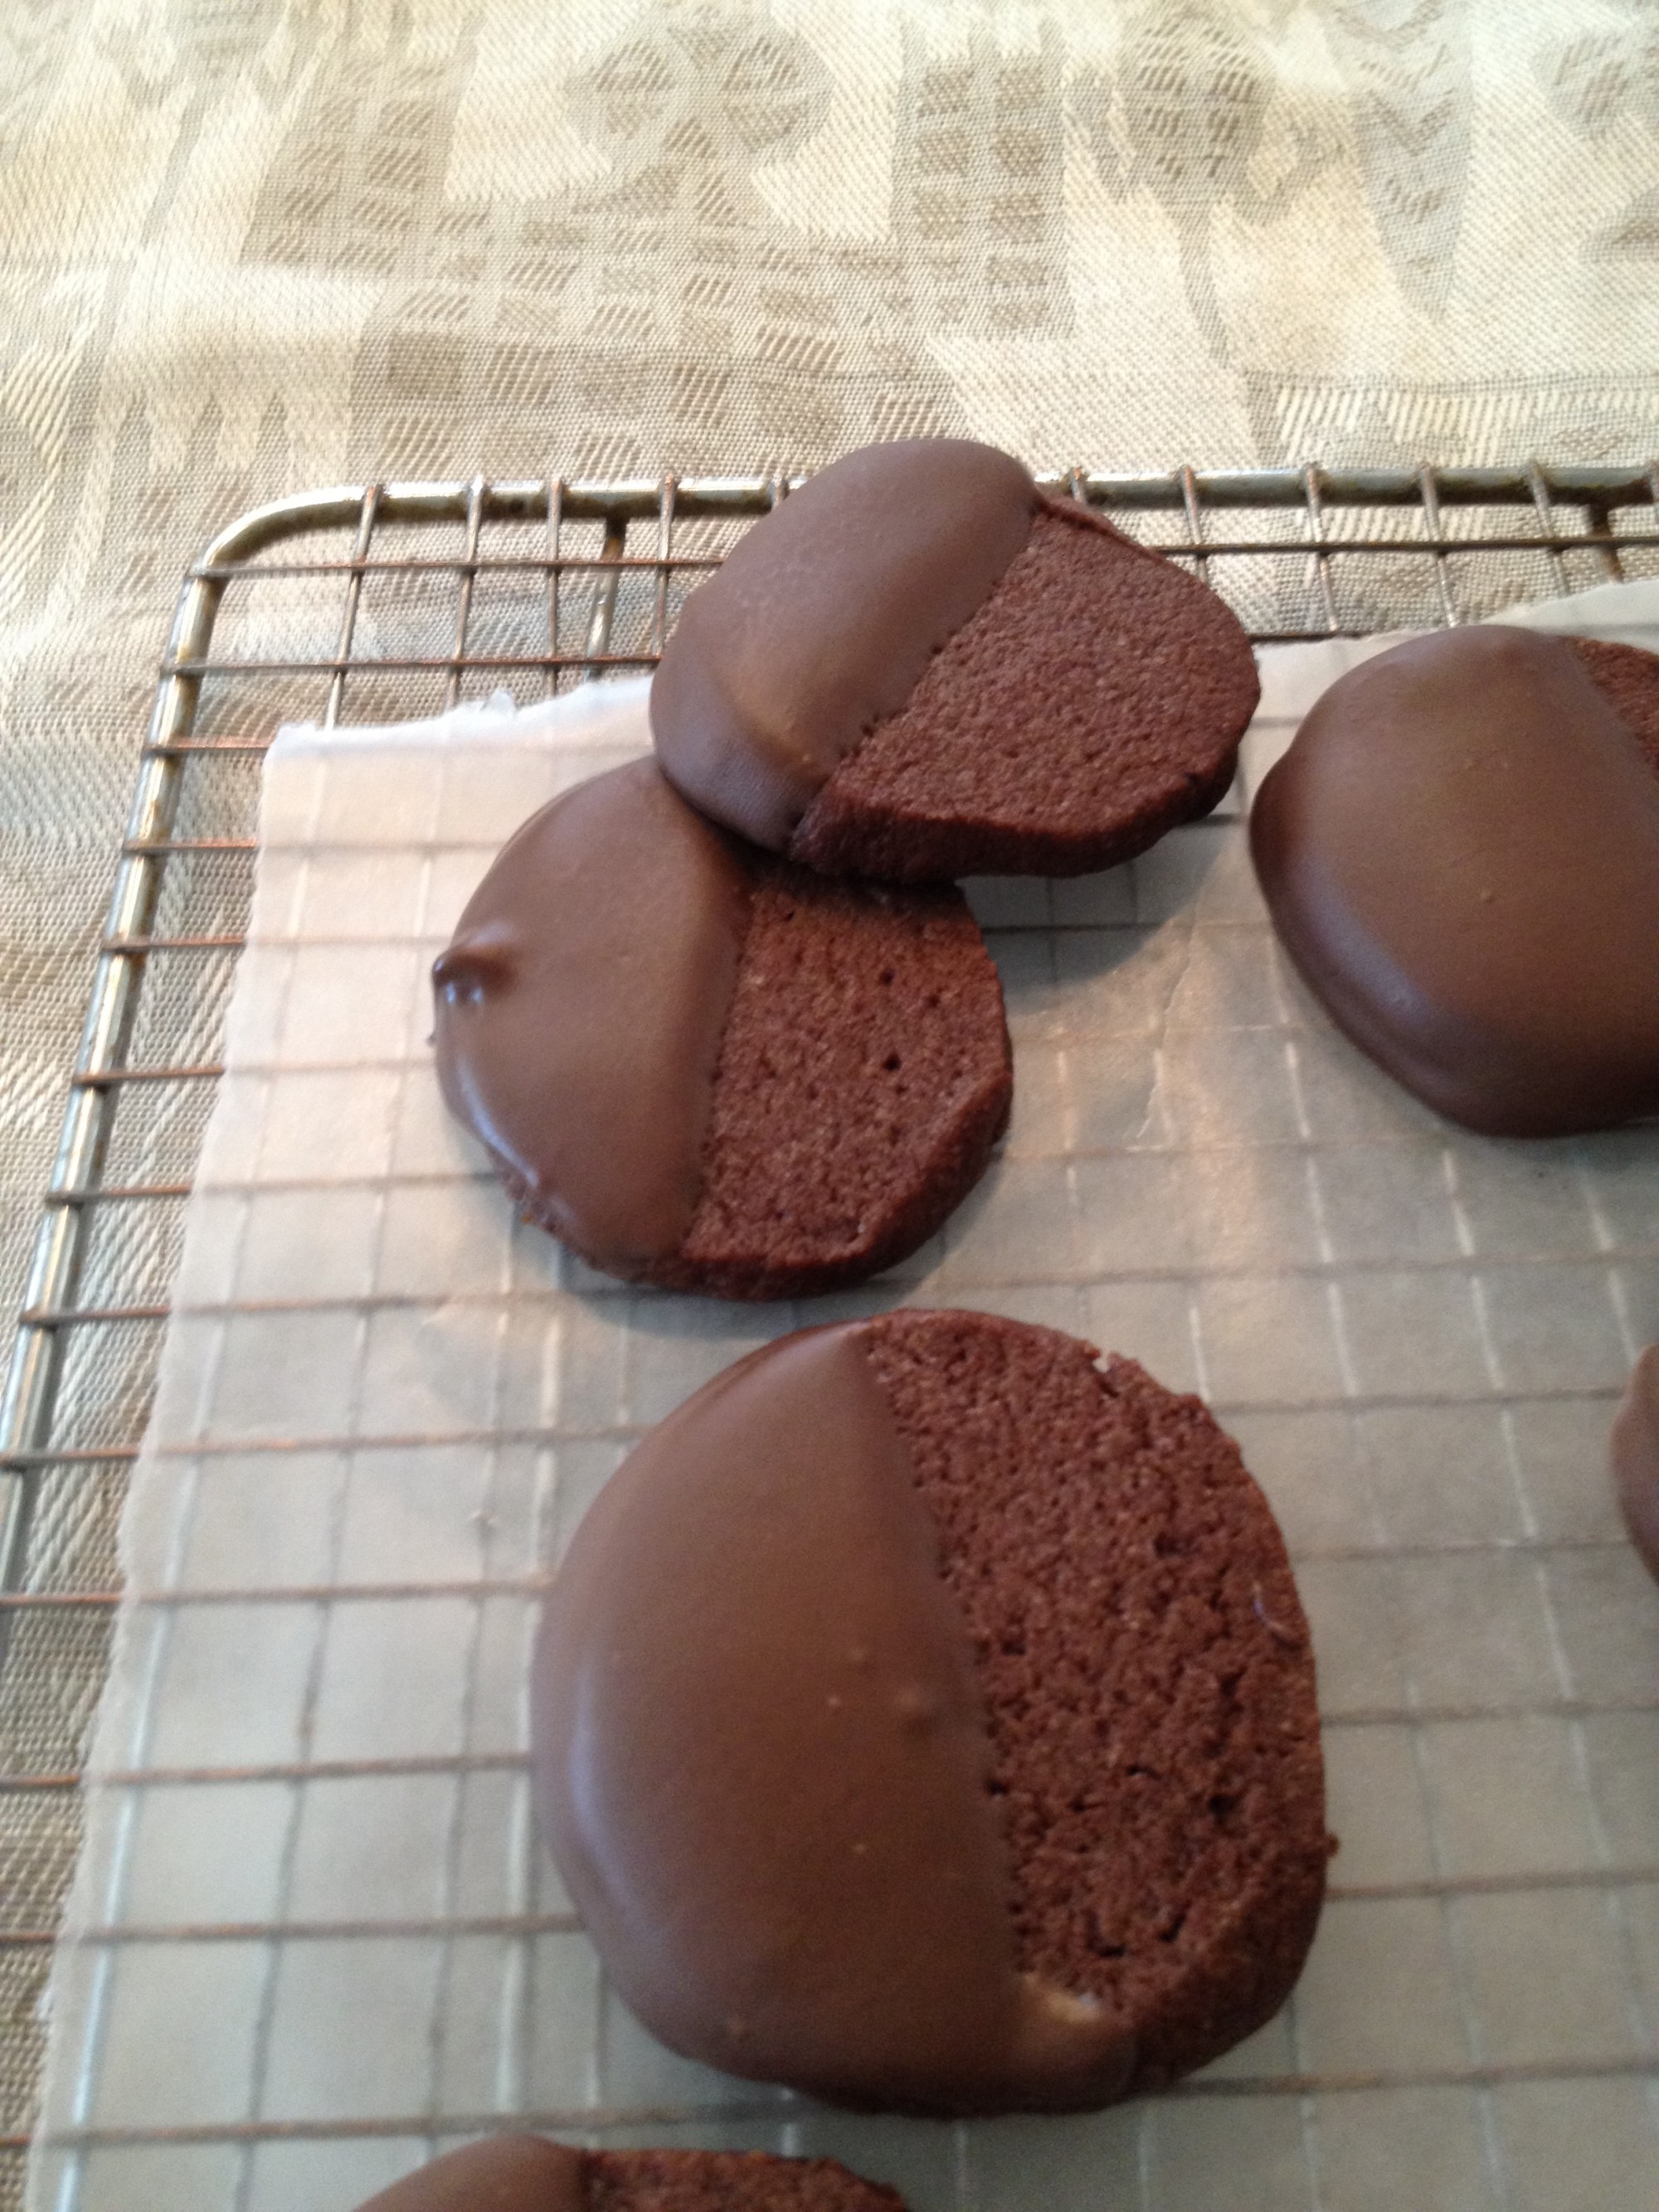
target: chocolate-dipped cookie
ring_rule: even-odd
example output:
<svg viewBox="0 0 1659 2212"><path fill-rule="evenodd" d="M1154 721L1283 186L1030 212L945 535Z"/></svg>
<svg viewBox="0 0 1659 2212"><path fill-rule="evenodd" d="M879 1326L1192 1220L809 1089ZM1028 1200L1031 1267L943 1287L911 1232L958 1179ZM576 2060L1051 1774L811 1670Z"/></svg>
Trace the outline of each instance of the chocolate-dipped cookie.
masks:
<svg viewBox="0 0 1659 2212"><path fill-rule="evenodd" d="M708 2063L856 2106L938 2113L1086 2109L1162 2083L1215 2057L1272 2015L1300 1971L1322 1901L1328 1850L1312 1652L1280 1535L1237 1449L1199 1403L1058 1332L974 1313L902 1311L787 1338L721 1374L642 1442L592 1506L550 1589L532 1668L532 1735L539 1809L558 1865L617 1989L660 2039Z"/></svg>
<svg viewBox="0 0 1659 2212"><path fill-rule="evenodd" d="M522 2132L485 2138L438 2158L369 2199L358 2212L903 2212L903 2202L896 2191L863 2180L835 2160L786 2159L762 2154L647 2149L615 2152L582 2151Z"/></svg>
<svg viewBox="0 0 1659 2212"><path fill-rule="evenodd" d="M966 440L913 440L862 448L814 477L750 532L684 607L653 684L650 720L664 771L696 806L757 843L823 872L911 881L996 872L1062 875L1101 868L1144 850L1173 825L1210 811L1226 790L1259 688L1249 643L1228 607L1195 578L1128 538L1078 501L1042 493L1017 460Z"/></svg>
<svg viewBox="0 0 1659 2212"><path fill-rule="evenodd" d="M830 882L740 844L696 815L646 759L590 781L532 817L504 848L472 897L435 969L437 1072L450 1109L484 1142L520 1209L597 1267L629 1279L744 1299L799 1296L863 1279L924 1243L981 1175L1009 1113L1012 1072L1000 988L986 946L959 891Z"/></svg>
<svg viewBox="0 0 1659 2212"><path fill-rule="evenodd" d="M1631 1540L1650 1573L1659 1581L1659 1345L1648 1346L1636 1363L1611 1431L1610 1455L1616 1491Z"/></svg>
<svg viewBox="0 0 1659 2212"><path fill-rule="evenodd" d="M1342 1030L1409 1091L1451 1119L1491 1134L1538 1136L1597 1129L1659 1109L1659 658L1641 652L1501 627L1468 629L1404 643L1351 671L1319 700L1260 789L1249 822L1253 858L1274 924L1294 963Z"/></svg>

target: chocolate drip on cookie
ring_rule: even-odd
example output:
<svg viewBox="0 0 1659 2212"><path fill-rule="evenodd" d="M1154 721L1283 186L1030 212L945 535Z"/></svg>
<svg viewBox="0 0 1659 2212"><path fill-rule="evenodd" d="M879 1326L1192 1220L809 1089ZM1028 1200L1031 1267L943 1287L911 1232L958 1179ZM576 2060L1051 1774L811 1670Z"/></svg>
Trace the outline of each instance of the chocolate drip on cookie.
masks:
<svg viewBox="0 0 1659 2212"><path fill-rule="evenodd" d="M599 1264L627 1271L678 1250L696 1207L717 1058L735 985L750 908L746 874L725 839L678 800L652 762L642 760L590 781L532 817L504 848L462 915L453 942L434 964L437 1066L447 1103L484 1142L523 1206Z"/></svg>

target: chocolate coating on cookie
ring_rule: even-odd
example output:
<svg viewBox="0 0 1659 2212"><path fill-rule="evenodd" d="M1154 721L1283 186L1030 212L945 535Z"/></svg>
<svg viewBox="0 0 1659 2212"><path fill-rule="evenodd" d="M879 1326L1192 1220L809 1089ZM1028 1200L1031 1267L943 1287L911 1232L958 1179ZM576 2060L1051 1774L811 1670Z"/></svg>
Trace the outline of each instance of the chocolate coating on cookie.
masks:
<svg viewBox="0 0 1659 2212"><path fill-rule="evenodd" d="M875 723L902 706L934 654L980 605L1028 540L1039 496L1027 471L1005 453L966 440L908 440L861 449L807 482L735 547L714 577L688 599L652 686L653 735L665 772L692 802L762 846L781 852L817 791Z"/></svg>
<svg viewBox="0 0 1659 2212"><path fill-rule="evenodd" d="M531 818L506 846L464 911L453 941L434 965L438 1075L450 1109L483 1139L526 1209L600 1265L625 1272L678 1250L696 1211L717 1055L736 981L748 910L745 874L726 840L677 799L650 761L641 761L584 783Z"/></svg>
<svg viewBox="0 0 1659 2212"><path fill-rule="evenodd" d="M1018 464L989 448L959 441L911 441L862 449L815 477L741 540L719 573L691 596L666 648L651 693L653 735L665 772L692 803L751 838L822 872L918 881L979 872L1073 873L1126 859L1223 795L1259 688L1248 640L1225 605L1192 576L1132 541L1077 501L1042 493Z"/></svg>
<svg viewBox="0 0 1659 2212"><path fill-rule="evenodd" d="M1324 694L1263 783L1250 818L1252 855L1275 925L1294 963L1342 1030L1408 1090L1449 1118L1488 1133L1542 1136L1607 1127L1659 1109L1659 785L1636 732L1595 678L1596 660L1560 638L1494 626L1412 641L1360 665ZM1638 681L1640 672L1621 660L1620 681Z"/></svg>
<svg viewBox="0 0 1659 2212"><path fill-rule="evenodd" d="M483 2138L443 2155L396 2182L366 2202L358 2212L590 2212L580 2151L526 2132Z"/></svg>
<svg viewBox="0 0 1659 2212"><path fill-rule="evenodd" d="M1659 1581L1659 1346L1650 1345L1637 1361L1614 1420L1610 1442L1612 1468L1620 1503L1631 1539L1650 1573Z"/></svg>
<svg viewBox="0 0 1659 2212"><path fill-rule="evenodd" d="M1006 1855L986 1787L988 1751L965 1636L937 1572L935 1538L909 1479L908 1457L852 1326L809 1333L745 1359L646 1439L592 1508L550 1593L534 1665L534 1751L544 1827L583 1918L623 1996L664 2042L734 2073L787 2081L834 2101L929 2112L1100 2100L1127 2079L1133 2046L1108 2011L1028 1983L1016 1971Z"/></svg>

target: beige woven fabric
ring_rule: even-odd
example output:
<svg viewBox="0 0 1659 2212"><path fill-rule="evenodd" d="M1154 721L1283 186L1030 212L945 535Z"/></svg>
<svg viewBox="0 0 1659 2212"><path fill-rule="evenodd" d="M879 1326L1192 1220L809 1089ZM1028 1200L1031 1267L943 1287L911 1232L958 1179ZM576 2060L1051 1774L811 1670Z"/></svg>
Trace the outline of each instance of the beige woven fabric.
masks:
<svg viewBox="0 0 1659 2212"><path fill-rule="evenodd" d="M872 435L971 430L1045 464L1638 458L1659 444L1659 16L1638 0L1047 0L973 6L958 0L7 0L0 10L0 1322L8 1322L58 1113L96 922L177 574L209 532L247 504L286 489L364 475L578 472L811 464Z"/></svg>

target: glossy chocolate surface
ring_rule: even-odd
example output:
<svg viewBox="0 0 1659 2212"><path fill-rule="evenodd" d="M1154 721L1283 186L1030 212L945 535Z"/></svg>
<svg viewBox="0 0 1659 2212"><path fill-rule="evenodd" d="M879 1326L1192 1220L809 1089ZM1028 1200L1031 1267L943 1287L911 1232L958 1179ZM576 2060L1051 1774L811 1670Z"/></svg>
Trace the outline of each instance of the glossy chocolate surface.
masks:
<svg viewBox="0 0 1659 2212"><path fill-rule="evenodd" d="M1621 1509L1632 1540L1650 1573L1659 1581L1659 1345L1649 1346L1638 1360L1613 1423L1610 1443L1612 1468Z"/></svg>
<svg viewBox="0 0 1659 2212"><path fill-rule="evenodd" d="M1006 1854L987 1784L990 1753L964 1625L938 1572L937 1537L863 1347L863 1323L790 1337L730 1369L644 1439L592 1508L551 1589L533 1668L532 1735L543 1822L572 1895L617 1988L649 2028L670 2045L735 2073L787 2081L834 2101L933 2112L1101 2103L1121 2088L1133 2064L1133 2043L1104 2005L1042 1987L1017 1970Z"/></svg>
<svg viewBox="0 0 1659 2212"><path fill-rule="evenodd" d="M1352 670L1319 700L1258 794L1250 821L1253 858L1275 924L1296 965L1343 1030L1407 1089L1449 1118L1492 1134L1542 1135L1599 1128L1659 1110L1659 782L1633 734L1566 640L1493 626L1409 641Z"/></svg>
<svg viewBox="0 0 1659 2212"><path fill-rule="evenodd" d="M963 440L922 439L864 447L816 475L739 541L718 572L690 598L665 649L651 691L653 735L666 775L716 817L764 847L781 852L829 775L877 721L898 711L935 653L974 612L1028 541L1039 498L1031 477L1018 462L993 448Z"/></svg>
<svg viewBox="0 0 1659 2212"><path fill-rule="evenodd" d="M651 761L641 761L586 781L532 817L502 850L465 908L452 943L434 964L436 1065L447 1103L486 1144L525 1209L599 1265L623 1273L677 1250L696 1210L718 1051L734 988L749 909L745 873L724 838L678 799Z"/></svg>
<svg viewBox="0 0 1659 2212"><path fill-rule="evenodd" d="M359 2208L359 2212L585 2212L587 2201L580 2152L531 2134L513 2134L483 2138L438 2158L380 2192Z"/></svg>

